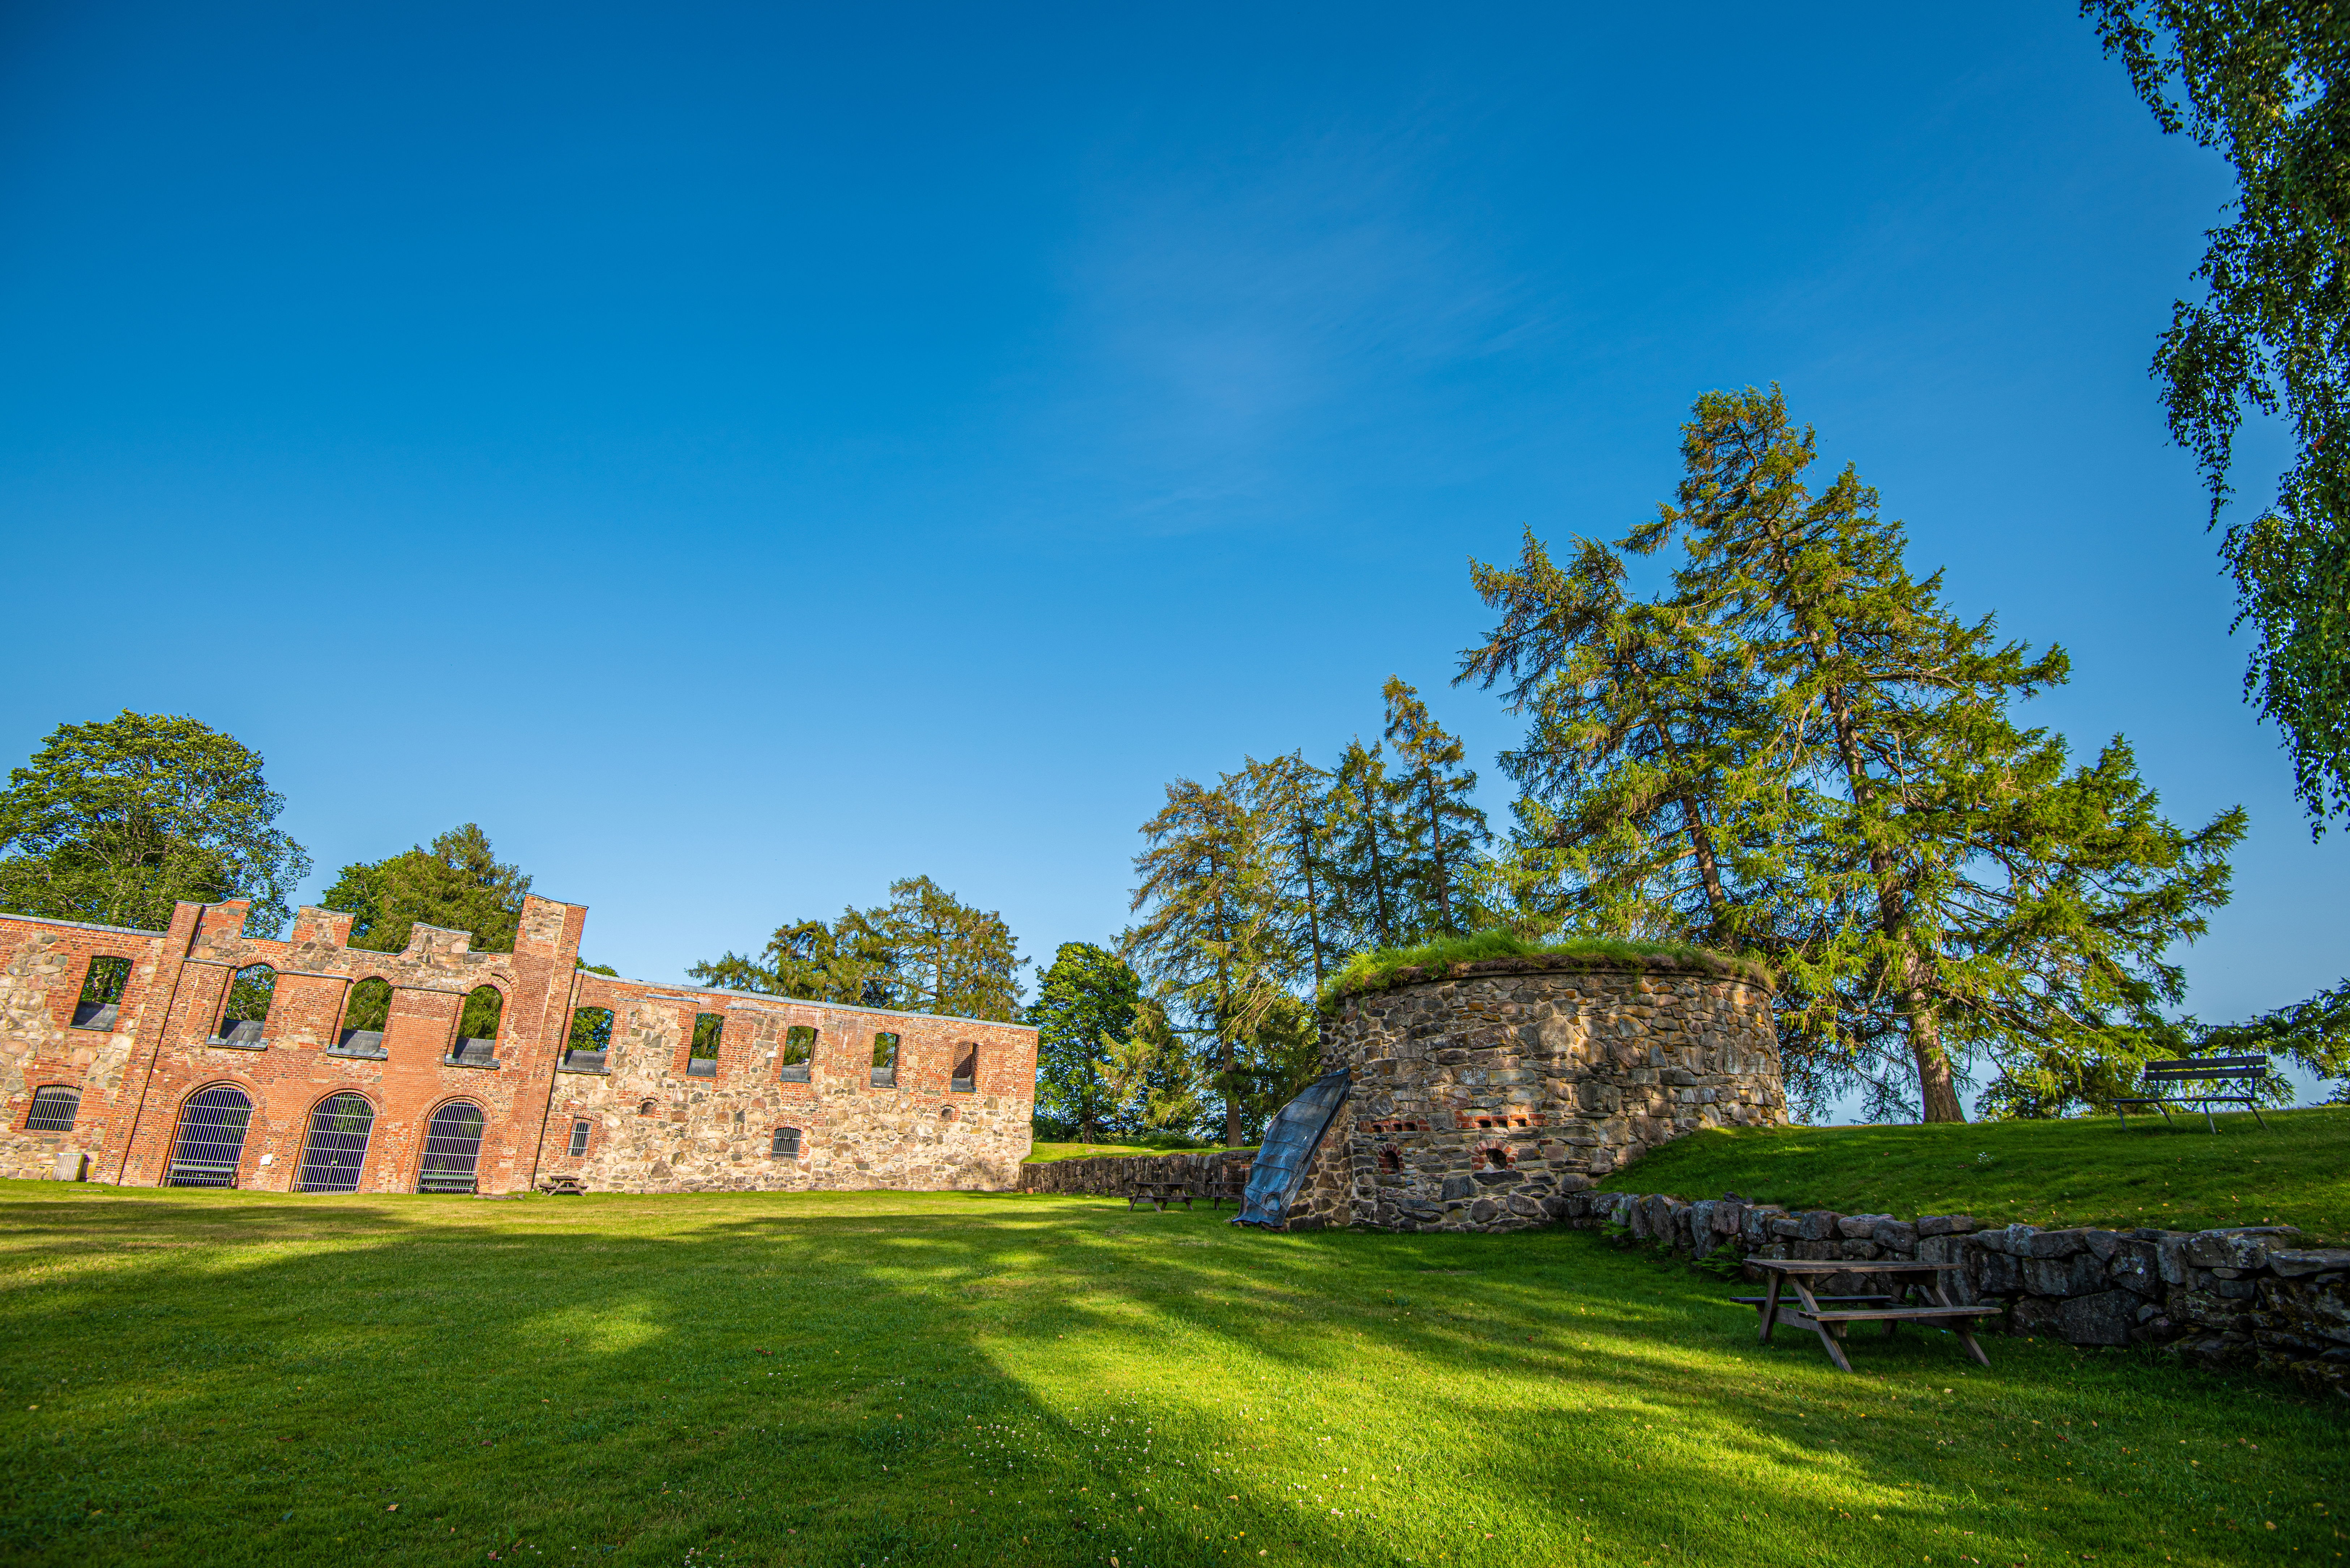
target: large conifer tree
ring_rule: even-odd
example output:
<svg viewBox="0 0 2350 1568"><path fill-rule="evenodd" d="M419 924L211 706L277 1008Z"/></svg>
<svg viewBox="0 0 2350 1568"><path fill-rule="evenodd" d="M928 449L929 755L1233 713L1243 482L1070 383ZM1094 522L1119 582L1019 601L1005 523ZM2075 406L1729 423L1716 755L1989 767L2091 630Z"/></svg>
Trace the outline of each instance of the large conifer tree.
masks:
<svg viewBox="0 0 2350 1568"><path fill-rule="evenodd" d="M1382 689L1387 709L1385 741L1393 750L1395 771L1388 784L1392 819L1399 830L1398 882L1409 893L1410 940L1462 935L1482 924L1474 892L1476 859L1491 834L1483 813L1471 804L1477 774L1462 768L1464 745L1435 722L1415 688L1392 675Z"/></svg>

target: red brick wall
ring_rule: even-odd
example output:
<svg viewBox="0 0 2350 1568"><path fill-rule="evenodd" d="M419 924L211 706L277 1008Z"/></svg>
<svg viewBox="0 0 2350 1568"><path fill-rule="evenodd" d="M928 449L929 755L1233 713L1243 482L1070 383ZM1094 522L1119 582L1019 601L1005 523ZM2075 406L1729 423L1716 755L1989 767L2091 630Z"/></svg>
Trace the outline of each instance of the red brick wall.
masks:
<svg viewBox="0 0 2350 1568"><path fill-rule="evenodd" d="M477 1188L486 1193L523 1190L558 1172L607 1190L780 1189L826 1187L1011 1188L1028 1147L1036 1035L1028 1028L611 980L577 970L585 908L530 898L513 953L473 953L468 934L419 925L403 953L348 949L349 915L305 908L282 942L244 936L244 904L180 905L166 932L136 931L0 914L0 1177L50 1177L62 1152L88 1154L91 1179L140 1186L163 1181L187 1099L213 1085L234 1085L253 1102L235 1183L269 1191L293 1189L314 1108L339 1090L365 1096L376 1115L359 1188L370 1192L416 1191L426 1129L436 1109L462 1098L484 1112ZM258 1050L228 1045L215 1034L234 972L259 962L279 975ZM393 987L381 1060L335 1054L351 988L372 977ZM70 1023L91 957L127 957L133 966L112 1031L74 1029ZM449 1062L465 994L486 983L503 995L494 1068ZM563 1071L563 1053L574 1008L608 1006L616 1017L606 1072ZM24 1125L38 1087L78 1086L84 1097L70 1133L32 1133ZM808 1085L779 1082L779 1046L794 1023L819 1032ZM694 1016L705 1012L726 1018L714 1075L687 1072ZM896 1088L870 1085L871 1036L879 1029L902 1037ZM967 1041L982 1048L974 1092L949 1092L952 1055ZM797 1159L769 1157L776 1127L801 1129ZM590 1123L588 1152L576 1159L567 1150L575 1119Z"/></svg>

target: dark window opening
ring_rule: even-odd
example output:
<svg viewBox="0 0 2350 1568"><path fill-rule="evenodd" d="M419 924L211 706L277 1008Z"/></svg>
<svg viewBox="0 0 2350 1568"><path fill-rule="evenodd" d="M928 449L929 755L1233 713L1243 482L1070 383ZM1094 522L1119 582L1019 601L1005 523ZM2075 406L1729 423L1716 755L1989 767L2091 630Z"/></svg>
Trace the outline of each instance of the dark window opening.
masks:
<svg viewBox="0 0 2350 1568"><path fill-rule="evenodd" d="M184 1107L164 1182L168 1187L234 1188L250 1117L251 1101L239 1088L218 1085L192 1096Z"/></svg>
<svg viewBox="0 0 2350 1568"><path fill-rule="evenodd" d="M439 1109L429 1123L418 1190L428 1193L471 1193L476 1190L476 1170L484 1117L480 1107L468 1102L453 1102Z"/></svg>
<svg viewBox="0 0 2350 1568"><path fill-rule="evenodd" d="M257 1047L265 1044L265 1027L273 999L277 972L267 964L255 964L236 971L230 985L215 1039L227 1044Z"/></svg>
<svg viewBox="0 0 2350 1568"><path fill-rule="evenodd" d="M575 1119L571 1127L567 1154L571 1158L582 1158L587 1152L591 1131L591 1123L583 1119Z"/></svg>
<svg viewBox="0 0 2350 1568"><path fill-rule="evenodd" d="M952 1106L941 1107L940 1115L943 1120L951 1121L955 1118L955 1110Z"/></svg>
<svg viewBox="0 0 2350 1568"><path fill-rule="evenodd" d="M568 1071L607 1072L614 1020L611 1009L599 1007L581 1007L575 1012L561 1064Z"/></svg>
<svg viewBox="0 0 2350 1568"><path fill-rule="evenodd" d="M77 1086L49 1085L37 1088L25 1125L25 1130L31 1132L67 1132L72 1130L77 1119L81 1092Z"/></svg>
<svg viewBox="0 0 2350 1568"><path fill-rule="evenodd" d="M792 1127L777 1127L773 1132L771 1145L771 1158L781 1159L795 1159L799 1157L801 1135L799 1129Z"/></svg>
<svg viewBox="0 0 2350 1568"><path fill-rule="evenodd" d="M460 1064L487 1066L496 1065L495 1044L502 1019L503 997L494 986L482 985L467 994L460 1021L457 1038L451 1048L450 1060Z"/></svg>
<svg viewBox="0 0 2350 1568"><path fill-rule="evenodd" d="M392 999L392 987L380 977L369 977L353 985L347 1001L341 1030L332 1049L333 1054L381 1059L385 1054L384 1037Z"/></svg>
<svg viewBox="0 0 2350 1568"><path fill-rule="evenodd" d="M103 1031L114 1028L119 1013L120 1006L130 971L130 960L117 956L98 956L90 961L72 1020L72 1027Z"/></svg>
<svg viewBox="0 0 2350 1568"><path fill-rule="evenodd" d="M638 1112L639 1116L650 1116L658 1114L658 1106L655 1100L648 1098L640 1103Z"/></svg>
<svg viewBox="0 0 2350 1568"><path fill-rule="evenodd" d="M786 1030L781 1058L781 1081L804 1083L810 1082L810 1064L818 1033L813 1026L795 1025Z"/></svg>
<svg viewBox="0 0 2350 1568"><path fill-rule="evenodd" d="M957 1053L950 1082L950 1092L963 1093L975 1092L979 1051L977 1043L965 1042L956 1047Z"/></svg>
<svg viewBox="0 0 2350 1568"><path fill-rule="evenodd" d="M1485 1151L1487 1162L1492 1168L1505 1169L1510 1166L1510 1158L1507 1150L1500 1147L1494 1147Z"/></svg>
<svg viewBox="0 0 2350 1568"><path fill-rule="evenodd" d="M687 1066L690 1075L715 1076L724 1022L723 1015L719 1013L697 1013Z"/></svg>
<svg viewBox="0 0 2350 1568"><path fill-rule="evenodd" d="M1388 1147L1380 1149L1378 1155L1378 1169L1383 1173L1399 1173L1403 1168L1399 1153L1394 1147Z"/></svg>
<svg viewBox="0 0 2350 1568"><path fill-rule="evenodd" d="M372 1105L361 1095L346 1091L327 1097L313 1111L294 1190L317 1193L350 1193L358 1190L375 1117Z"/></svg>
<svg viewBox="0 0 2350 1568"><path fill-rule="evenodd" d="M870 1085L877 1087L896 1087L900 1037L893 1033L877 1033L874 1039Z"/></svg>

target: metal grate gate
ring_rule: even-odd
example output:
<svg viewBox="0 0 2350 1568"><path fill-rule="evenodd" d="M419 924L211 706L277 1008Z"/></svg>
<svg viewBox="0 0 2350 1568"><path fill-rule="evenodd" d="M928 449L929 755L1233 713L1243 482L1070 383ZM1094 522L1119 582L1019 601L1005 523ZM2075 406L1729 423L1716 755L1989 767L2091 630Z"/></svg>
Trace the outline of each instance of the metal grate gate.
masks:
<svg viewBox="0 0 2350 1568"><path fill-rule="evenodd" d="M370 1139L374 1111L368 1100L358 1093L345 1092L331 1096L314 1109L295 1190L319 1193L357 1192Z"/></svg>
<svg viewBox="0 0 2350 1568"><path fill-rule="evenodd" d="M418 1190L430 1193L471 1193L475 1190L476 1168L484 1120L480 1107L463 1101L444 1106L433 1115L428 1128Z"/></svg>
<svg viewBox="0 0 2350 1568"><path fill-rule="evenodd" d="M78 1116L80 1091L75 1087L53 1085L37 1088L26 1122L26 1130L31 1132L63 1132L72 1130Z"/></svg>
<svg viewBox="0 0 2350 1568"><path fill-rule="evenodd" d="M199 1092L185 1104L164 1185L178 1187L234 1187L251 1113L251 1100L240 1090L229 1085L216 1085Z"/></svg>

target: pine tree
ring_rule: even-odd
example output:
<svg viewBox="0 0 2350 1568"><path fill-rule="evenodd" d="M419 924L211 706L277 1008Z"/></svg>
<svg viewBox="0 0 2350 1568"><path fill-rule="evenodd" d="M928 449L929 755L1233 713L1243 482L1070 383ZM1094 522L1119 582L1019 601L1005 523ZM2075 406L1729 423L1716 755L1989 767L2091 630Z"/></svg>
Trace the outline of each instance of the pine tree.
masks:
<svg viewBox="0 0 2350 1568"><path fill-rule="evenodd" d="M1167 786L1167 805L1142 828L1147 847L1134 861L1139 882L1130 907L1143 918L1125 934L1121 949L1149 981L1171 1029L1203 1066L1207 1087L1223 1099L1225 1141L1235 1147L1243 1142L1253 1073L1249 1060L1262 1032L1290 1004L1302 966L1288 939L1291 921L1283 898L1284 858L1276 817L1251 803L1246 778L1226 775L1211 788L1185 777Z"/></svg>
<svg viewBox="0 0 2350 1568"><path fill-rule="evenodd" d="M1482 847L1491 837L1484 813L1472 805L1476 774L1461 770L1464 745L1435 722L1414 688L1392 675L1382 689L1387 707L1386 742L1393 748L1397 773L1387 782L1393 820L1399 829L1397 881L1406 891L1410 909L1409 940L1462 935L1480 925L1472 890L1472 872Z"/></svg>
<svg viewBox="0 0 2350 1568"><path fill-rule="evenodd" d="M1251 807L1267 815L1271 830L1282 839L1282 891L1295 927L1290 934L1290 946L1310 958L1312 981L1318 991L1329 961L1347 953L1335 921L1330 774L1305 762L1301 751L1263 763L1248 758L1240 774Z"/></svg>

